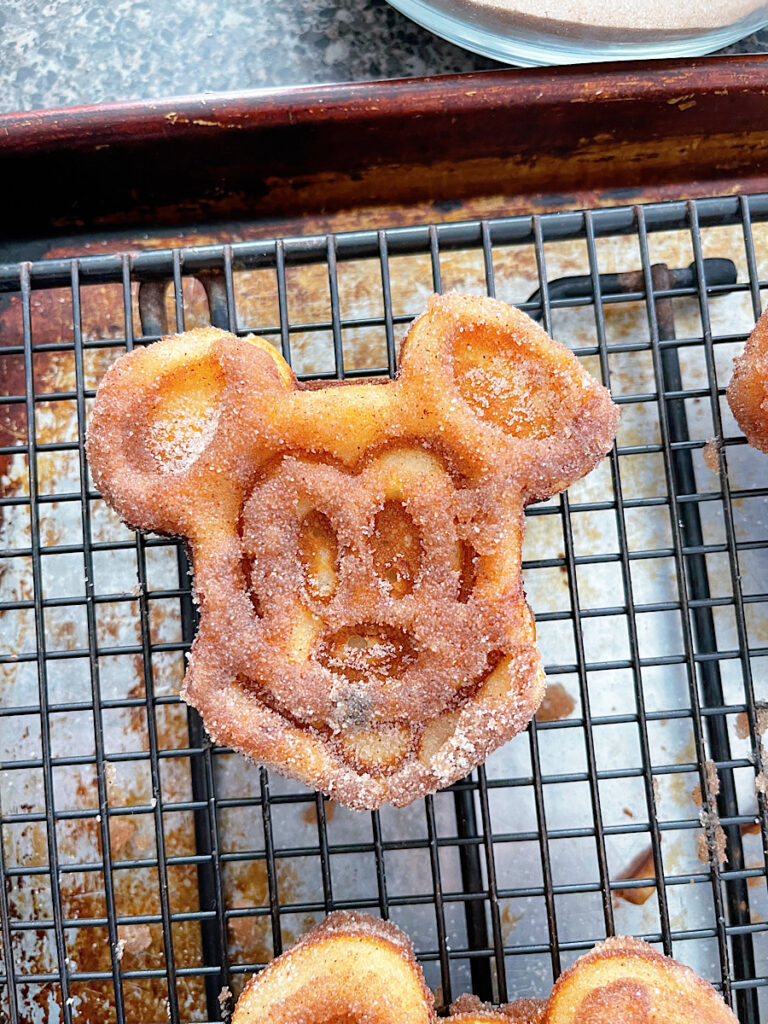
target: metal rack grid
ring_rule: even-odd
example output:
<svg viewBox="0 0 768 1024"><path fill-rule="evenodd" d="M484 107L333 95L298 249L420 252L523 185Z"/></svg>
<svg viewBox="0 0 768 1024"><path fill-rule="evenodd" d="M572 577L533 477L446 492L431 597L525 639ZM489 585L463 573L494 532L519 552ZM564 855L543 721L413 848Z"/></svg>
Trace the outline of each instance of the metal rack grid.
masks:
<svg viewBox="0 0 768 1024"><path fill-rule="evenodd" d="M768 218L768 195L328 235L0 265L6 329L0 360L7 383L19 367L24 386L4 396L1 407L23 427L0 454L22 466L17 489L0 483L0 515L24 517L23 541L2 539L0 578L3 617L26 616L35 644L1 651L0 733L3 751L0 862L0 1020L85 1019L99 1000L105 1021L224 1020L243 978L332 908L362 908L407 925L441 1005L470 987L485 1000L544 993L562 968L604 935L626 927L627 894L655 890L635 931L709 974L746 1023L768 1017L765 997L767 812L763 772L761 660L768 652L754 623L768 598L762 587L745 593L741 578L768 548L768 529L744 533L742 508L768 490L735 478L732 463L762 466L728 418L719 354L735 352L749 328L713 329L711 313L723 296L741 296L755 318L766 283L755 233ZM566 577L567 607L539 611L537 621L571 629L573 657L546 665L551 678L568 680L577 706L568 717L536 722L514 743L522 769L482 767L460 784L403 812L335 813L320 796L243 766L235 754L209 745L200 722L159 679L163 663L178 666L195 632L184 550L167 540L104 530L103 504L89 482L83 444L93 383L90 355L107 358L189 324L189 281L201 283L210 322L233 331L271 337L291 362L299 339L311 336L321 364L300 377L339 378L394 373L397 334L419 309L399 309L392 269L396 259L417 256L424 291L442 288L449 253L475 254L480 291L499 292L498 253L528 251L535 276L531 293L514 301L562 339L569 315L588 311L594 341L575 348L611 387L614 358L649 359L656 387L615 393L622 407L653 409L659 435L635 444L619 440L608 460L609 497L585 501L572 492L529 510L529 523L545 519L562 529L562 546L523 563L529 581L537 570L556 570ZM722 280L706 260L711 231L735 225L741 240L741 280ZM291 277L302 267L317 268L327 290L326 315L297 318ZM109 285L119 326L110 337L91 337L82 325L89 289ZM271 275L276 316L250 321L239 300L241 274ZM350 313L343 276L346 264L369 267L379 292L379 311ZM660 785L681 778L700 786L702 810L671 818L660 811ZM655 238L669 231L687 239L693 258L688 280L653 262ZM698 867L674 870L666 861L670 837L703 832L708 855ZM581 245L587 269L577 286L552 282L552 246ZM667 519L669 543L639 550L631 543L632 515L657 511ZM638 456L660 456L657 494L628 494L623 467ZM698 460L708 438L690 427L693 401L707 409L719 474L705 490ZM38 328L34 298L45 291L64 303L68 330L55 341ZM579 517L606 513L615 523L616 543L583 554ZM648 655L641 618L676 615L682 641ZM638 596L637 568L656 563L671 575L676 593L654 602ZM104 557L130 557L139 586L113 592L98 583ZM605 764L601 736L627 728L634 732L637 764ZM596 605L582 600L583 573L614 566L621 586ZM629 837L650 845L643 872L627 879L610 844ZM596 871L563 881L554 849L590 846ZM611 633L619 620L627 628L627 657L593 657L593 625ZM564 823L549 794L566 787L583 786L590 815ZM606 818L606 786L639 786L640 806L622 820ZM355 330L379 336L381 357L350 368L344 339ZM79 560L80 592L58 594L46 564L60 555ZM671 723L690 729L689 757L660 756L656 728ZM613 341L608 314L641 305L645 333ZM521 904L542 909L540 932L518 942L507 908ZM69 386L41 386L35 363L42 357L71 359ZM70 407L73 436L42 440L37 425L57 405ZM630 237L635 259L620 266L621 277L603 271L602 243ZM655 672L675 672L685 697L665 705L647 698ZM704 915L682 924L670 907L684 889L706 895ZM140 629L133 640L105 638L99 625L106 606ZM105 684L108 664L131 658L141 684L121 691ZM67 749L57 737L63 718L84 720L91 746ZM676 338L674 310L683 301L696 307L700 331ZM117 769L145 772L144 788L128 801L114 784ZM78 520L79 539L50 540L50 511ZM50 466L65 458L80 487L48 488ZM77 620L63 646L52 646L49 619L57 614ZM2 593L4 573L17 564L32 583L23 593ZM156 626L155 609L174 606L180 626L169 638ZM510 808L529 801L529 827L503 827ZM155 584L156 558L172 557L178 580ZM69 807L62 772L78 777L87 794ZM685 355L696 351L705 375L696 386L687 378ZM571 737L579 743L580 768L554 755ZM118 749L112 715L131 741L141 732L141 749ZM574 916L570 899L598 901L593 919ZM736 643L724 644L717 614L730 612ZM513 864L536 861L539 875L523 884ZM525 971L537 978L537 992L519 988ZM715 540L708 533L713 509L723 527ZM617 709L605 708L605 692L621 694ZM246 821L247 843L229 842ZM85 681L67 692L67 672ZM123 903L128 878L134 903Z"/></svg>

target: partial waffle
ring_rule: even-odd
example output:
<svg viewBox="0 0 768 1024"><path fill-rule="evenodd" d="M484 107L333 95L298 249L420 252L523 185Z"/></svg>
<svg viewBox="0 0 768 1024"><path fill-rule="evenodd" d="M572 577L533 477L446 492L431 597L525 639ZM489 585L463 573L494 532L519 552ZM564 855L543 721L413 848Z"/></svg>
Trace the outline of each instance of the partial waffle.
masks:
<svg viewBox="0 0 768 1024"><path fill-rule="evenodd" d="M258 338L239 339L212 328L172 337L124 356L109 370L99 388L89 426L88 455L95 482L107 500L130 525L187 538L191 549L201 618L181 696L200 711L212 738L357 808L376 808L385 800L400 806L459 779L525 726L539 706L545 683L520 573L525 504L551 496L590 470L610 447L619 415L608 394L568 352L521 312L493 300L451 294L432 298L403 343L398 375L391 382L302 387L273 346Z"/></svg>
<svg viewBox="0 0 768 1024"><path fill-rule="evenodd" d="M727 398L732 411L749 444L762 451L768 452L768 309L761 316L747 341L743 354L735 359L733 376L727 390Z"/></svg>
<svg viewBox="0 0 768 1024"><path fill-rule="evenodd" d="M364 914L335 912L290 950L277 958L248 982L237 1003L232 1024L325 1024L329 1021L364 1021L369 1024L436 1024L433 996L426 986L408 938L395 926ZM683 1024L737 1024L736 1018L712 986L688 968L661 954L640 939L618 937L603 941L560 976L547 1000L521 999L497 1008L463 995L452 1006L448 1024Z"/></svg>

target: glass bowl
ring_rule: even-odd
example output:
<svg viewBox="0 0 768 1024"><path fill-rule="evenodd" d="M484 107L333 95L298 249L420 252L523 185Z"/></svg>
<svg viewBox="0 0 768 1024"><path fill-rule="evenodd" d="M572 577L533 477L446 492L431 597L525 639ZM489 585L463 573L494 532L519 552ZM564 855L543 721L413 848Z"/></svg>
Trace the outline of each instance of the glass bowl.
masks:
<svg viewBox="0 0 768 1024"><path fill-rule="evenodd" d="M689 0L685 3L662 0L388 0L398 11L428 30L457 45L502 62L525 66L564 64L598 61L698 56L723 47L768 25L768 3L755 0Z"/></svg>

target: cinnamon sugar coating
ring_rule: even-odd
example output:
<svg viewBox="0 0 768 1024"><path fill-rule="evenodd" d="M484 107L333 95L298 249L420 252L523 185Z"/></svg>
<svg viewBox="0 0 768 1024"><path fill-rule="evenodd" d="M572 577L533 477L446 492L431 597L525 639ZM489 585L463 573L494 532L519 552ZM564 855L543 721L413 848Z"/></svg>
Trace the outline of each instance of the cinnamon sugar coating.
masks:
<svg viewBox="0 0 768 1024"><path fill-rule="evenodd" d="M192 554L201 618L181 696L200 711L211 737L352 807L403 806L462 777L528 724L545 691L533 619L524 597L520 566L525 504L548 497L588 472L610 448L619 415L608 394L569 353L523 313L493 300L453 294L431 299L403 342L398 375L392 382L302 387L272 345L258 338L239 339L211 327L172 337L124 356L108 371L97 393L88 433L88 453L93 479L108 502L132 526L187 538Z"/></svg>
<svg viewBox="0 0 768 1024"><path fill-rule="evenodd" d="M396 926L361 913L335 912L305 936L297 945L271 962L261 973L252 977L238 1000L232 1024L326 1024L331 1021L357 1021L374 1024L436 1024L433 998L426 986L409 940ZM643 941L629 937L616 937L603 941L560 976L547 1000L519 999L498 1008L465 994L452 1004L447 1024L712 1024L737 1024L736 1018L715 990L688 968L664 956Z"/></svg>
<svg viewBox="0 0 768 1024"><path fill-rule="evenodd" d="M643 941L632 937L615 937L604 940L560 976L548 1000L542 1024L631 1024L678 1024L689 1021L699 1024L737 1024L737 1019L714 988L687 967L667 957Z"/></svg>
<svg viewBox="0 0 768 1024"><path fill-rule="evenodd" d="M745 350L734 362L734 372L726 393L731 410L750 444L761 451L768 452L768 309L761 316L746 343Z"/></svg>

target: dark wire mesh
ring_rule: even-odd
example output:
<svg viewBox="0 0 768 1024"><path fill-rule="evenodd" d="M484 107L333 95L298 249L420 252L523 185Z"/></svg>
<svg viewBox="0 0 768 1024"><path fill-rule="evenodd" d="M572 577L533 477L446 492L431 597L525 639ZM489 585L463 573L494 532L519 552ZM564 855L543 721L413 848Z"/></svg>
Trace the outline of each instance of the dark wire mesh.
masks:
<svg viewBox="0 0 768 1024"><path fill-rule="evenodd" d="M2 1020L224 1020L245 978L331 909L360 907L407 928L442 1006L467 989L494 1001L546 992L559 972L604 935L631 930L689 963L719 986L745 1023L766 1017L767 824L761 731L764 727L768 524L763 456L747 448L722 398L731 362L760 310L768 276L768 196L752 196L344 234L50 260L1 267L6 429L2 498L0 703ZM124 350L207 319L231 331L269 336L304 380L393 374L399 337L429 291L458 286L514 301L575 351L612 390L626 414L614 450L592 481L530 510L526 574L550 678L572 703L546 716L462 783L405 811L347 812L210 744L196 714L174 695L196 624L184 551L168 540L132 534L117 524L91 486L83 450L88 406L103 367ZM112 330L84 330L91 294L108 307ZM586 293L560 296L550 282L575 272L588 280ZM736 281L712 283L708 261L713 256L736 263ZM687 285L669 273L691 263ZM641 867L626 870L639 849Z"/></svg>

